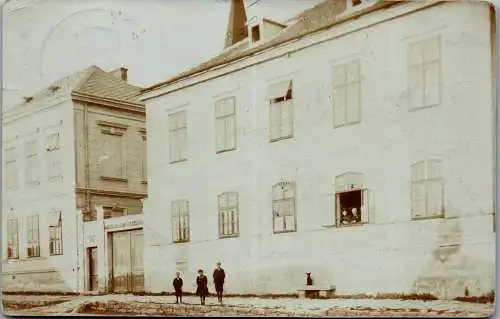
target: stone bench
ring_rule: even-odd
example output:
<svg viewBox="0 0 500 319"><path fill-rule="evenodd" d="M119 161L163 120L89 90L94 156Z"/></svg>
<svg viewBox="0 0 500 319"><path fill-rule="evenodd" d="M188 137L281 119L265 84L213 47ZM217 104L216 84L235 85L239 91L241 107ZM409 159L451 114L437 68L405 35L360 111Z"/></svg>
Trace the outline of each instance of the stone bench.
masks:
<svg viewBox="0 0 500 319"><path fill-rule="evenodd" d="M329 298L333 297L336 291L336 287L333 285L311 285L307 286L307 285L298 289L299 294L299 298L303 299L306 298L316 298L318 297Z"/></svg>

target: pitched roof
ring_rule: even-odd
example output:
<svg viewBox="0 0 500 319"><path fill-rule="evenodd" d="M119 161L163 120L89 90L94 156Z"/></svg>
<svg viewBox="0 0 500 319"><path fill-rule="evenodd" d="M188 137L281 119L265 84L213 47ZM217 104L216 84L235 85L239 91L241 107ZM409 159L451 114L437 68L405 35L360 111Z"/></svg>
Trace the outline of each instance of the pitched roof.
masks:
<svg viewBox="0 0 500 319"><path fill-rule="evenodd" d="M120 78L93 65L70 75L57 80L50 85L31 96L25 97L25 101L17 105L28 105L33 102L43 103L43 101L52 97L57 94L69 94L76 92L98 97L134 103L140 103L139 98L139 93L141 88L130 84Z"/></svg>
<svg viewBox="0 0 500 319"><path fill-rule="evenodd" d="M249 40L246 39L228 48L215 57L197 66L167 80L143 89L143 92L147 92L189 76L196 74L214 67L222 65L250 55L310 34L315 32L329 28L338 23L361 15L372 10L392 5L398 2L388 1L379 1L370 8L359 10L347 16L337 19L340 14L346 9L346 0L325 0L311 8L304 11L293 18L286 21L289 25L275 36L264 42L255 46L250 46Z"/></svg>

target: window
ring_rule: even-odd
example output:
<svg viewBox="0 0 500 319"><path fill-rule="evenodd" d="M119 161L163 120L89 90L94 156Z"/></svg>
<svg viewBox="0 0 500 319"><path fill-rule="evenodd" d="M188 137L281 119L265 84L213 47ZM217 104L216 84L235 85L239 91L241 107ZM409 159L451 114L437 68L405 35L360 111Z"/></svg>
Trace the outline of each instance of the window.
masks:
<svg viewBox="0 0 500 319"><path fill-rule="evenodd" d="M236 120L235 99L236 98L232 97L216 102L215 106L216 126L216 151L217 153L236 149L236 137L237 133L236 128Z"/></svg>
<svg viewBox="0 0 500 319"><path fill-rule="evenodd" d="M33 140L25 143L25 160L26 184L37 184L39 181L39 174L38 159L37 144L37 140Z"/></svg>
<svg viewBox="0 0 500 319"><path fill-rule="evenodd" d="M409 97L410 109L414 109L438 105L440 101L440 36L417 42L410 45L409 52Z"/></svg>
<svg viewBox="0 0 500 319"><path fill-rule="evenodd" d="M169 115L169 143L170 163L173 163L187 160L187 126L186 111L178 111L180 112L173 113Z"/></svg>
<svg viewBox="0 0 500 319"><path fill-rule="evenodd" d="M104 219L115 218L125 216L127 215L127 211L125 208L121 207L103 207L104 212L103 213L103 217Z"/></svg>
<svg viewBox="0 0 500 319"><path fill-rule="evenodd" d="M256 42L260 40L260 26L258 25L254 26L251 29L252 42Z"/></svg>
<svg viewBox="0 0 500 319"><path fill-rule="evenodd" d="M47 172L48 178L51 179L56 178L61 176L61 162L60 141L60 137L59 133L55 133L48 136L46 142L46 150Z"/></svg>
<svg viewBox="0 0 500 319"><path fill-rule="evenodd" d="M143 183L147 182L147 137L144 131L144 133L142 136L142 140L141 147L142 145L141 152L141 175L142 181Z"/></svg>
<svg viewBox="0 0 500 319"><path fill-rule="evenodd" d="M102 143L101 152L105 153L98 158L98 162L100 166L101 174L101 179L109 179L119 181L126 181L126 158L125 145L123 137L128 126L122 124L103 121L98 121L97 123L101 130L102 136L101 134Z"/></svg>
<svg viewBox="0 0 500 319"><path fill-rule="evenodd" d="M368 222L369 210L368 200L371 192L364 187L364 176L362 173L354 172L349 172L339 175L335 179L336 203L335 207L336 221L337 225L342 226L358 225Z"/></svg>
<svg viewBox="0 0 500 319"><path fill-rule="evenodd" d="M7 250L8 248L7 255L8 259L18 259L19 257L19 249L18 226L18 220L16 219L8 219L7 222L7 241L8 245Z"/></svg>
<svg viewBox="0 0 500 319"><path fill-rule="evenodd" d="M49 228L49 251L50 255L63 255L62 242L62 215L60 211L54 212L48 214L49 220L48 224Z"/></svg>
<svg viewBox="0 0 500 319"><path fill-rule="evenodd" d="M293 103L292 80L282 82L270 86L267 93L267 97L270 103L270 142L293 137L293 128L294 124L293 117Z"/></svg>
<svg viewBox="0 0 500 319"><path fill-rule="evenodd" d="M188 242L190 239L190 234L189 211L189 201L185 200L179 200L172 202L171 206L172 224L173 243Z"/></svg>
<svg viewBox="0 0 500 319"><path fill-rule="evenodd" d="M27 257L40 257L39 234L39 215L27 216Z"/></svg>
<svg viewBox="0 0 500 319"><path fill-rule="evenodd" d="M444 182L441 173L441 161L434 159L432 160L427 160L415 163L411 167L411 214L413 219L439 217L444 217Z"/></svg>
<svg viewBox="0 0 500 319"><path fill-rule="evenodd" d="M297 231L296 224L295 195L296 191L295 188L295 183L286 182L282 182L273 186L272 191L273 205L272 203L273 217L273 233L292 232Z"/></svg>
<svg viewBox="0 0 500 319"><path fill-rule="evenodd" d="M16 148L11 148L5 149L6 167L6 187L10 189L15 188L18 186L18 174L17 169L16 152Z"/></svg>
<svg viewBox="0 0 500 319"><path fill-rule="evenodd" d="M219 236L224 237L235 236L239 234L238 205L238 193L234 192L229 192L218 195L218 199L219 219Z"/></svg>
<svg viewBox="0 0 500 319"><path fill-rule="evenodd" d="M361 95L360 72L360 68L359 61L355 61L343 65L337 66L333 69L333 113L334 127L338 127L361 122Z"/></svg>

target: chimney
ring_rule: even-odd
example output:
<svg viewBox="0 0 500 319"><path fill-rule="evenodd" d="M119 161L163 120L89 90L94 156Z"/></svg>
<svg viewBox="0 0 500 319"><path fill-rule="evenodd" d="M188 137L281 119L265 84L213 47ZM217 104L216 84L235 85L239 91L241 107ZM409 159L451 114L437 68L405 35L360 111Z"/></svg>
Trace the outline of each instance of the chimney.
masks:
<svg viewBox="0 0 500 319"><path fill-rule="evenodd" d="M244 0L231 0L229 18L227 29L225 44L225 48L229 47L235 44L248 37L248 32L246 24L247 18L245 9Z"/></svg>
<svg viewBox="0 0 500 319"><path fill-rule="evenodd" d="M128 71L128 69L124 67L121 67L115 70L111 71L110 70L110 75L111 74L122 79L123 81L127 82L128 76L127 77Z"/></svg>

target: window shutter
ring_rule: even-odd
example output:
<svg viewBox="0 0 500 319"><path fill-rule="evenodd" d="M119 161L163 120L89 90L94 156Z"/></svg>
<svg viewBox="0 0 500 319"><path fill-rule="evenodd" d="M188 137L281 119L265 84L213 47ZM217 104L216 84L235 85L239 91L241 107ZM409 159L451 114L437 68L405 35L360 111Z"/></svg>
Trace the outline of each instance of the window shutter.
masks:
<svg viewBox="0 0 500 319"><path fill-rule="evenodd" d="M351 84L347 88L347 101L346 105L347 113L347 120L349 123L356 122L361 120L361 116L360 89L360 83L356 82Z"/></svg>
<svg viewBox="0 0 500 319"><path fill-rule="evenodd" d="M346 69L347 83L359 82L360 80L360 66L358 61L350 63L346 66Z"/></svg>
<svg viewBox="0 0 500 319"><path fill-rule="evenodd" d="M275 232L279 232L284 231L283 222L283 217L274 217L274 230Z"/></svg>
<svg viewBox="0 0 500 319"><path fill-rule="evenodd" d="M427 186L427 212L428 216L441 216L444 212L444 189L442 180L430 180L426 182Z"/></svg>
<svg viewBox="0 0 500 319"><path fill-rule="evenodd" d="M234 115L227 117L225 120L226 125L225 130L225 136L226 138L225 145L227 149L232 149L236 147L237 130L236 129L236 119L235 115Z"/></svg>
<svg viewBox="0 0 500 319"><path fill-rule="evenodd" d="M219 151L224 150L226 147L226 133L225 122L224 118L220 118L222 119L216 119L216 150Z"/></svg>
<svg viewBox="0 0 500 319"><path fill-rule="evenodd" d="M187 145L187 128L184 128L178 131L178 138L177 145L178 149L177 160L186 159L187 157L188 146Z"/></svg>
<svg viewBox="0 0 500 319"><path fill-rule="evenodd" d="M270 106L270 113L269 128L270 138L273 139L277 139L280 137L281 129L281 107L280 103L271 103Z"/></svg>
<svg viewBox="0 0 500 319"><path fill-rule="evenodd" d="M336 206L335 197L336 199L335 193L329 193L321 196L321 201L320 212L323 226L329 226L336 225Z"/></svg>
<svg viewBox="0 0 500 319"><path fill-rule="evenodd" d="M420 47L422 47L424 61L427 62L435 61L440 59L440 38L441 37L438 36L431 38L420 44ZM422 46L423 43L423 48Z"/></svg>
<svg viewBox="0 0 500 319"><path fill-rule="evenodd" d="M364 189L362 195L362 201L363 205L361 209L361 219L362 223L367 223L371 222L372 223L374 222L375 210L375 203L374 194L373 190L369 189Z"/></svg>
<svg viewBox="0 0 500 319"><path fill-rule="evenodd" d="M439 61L435 61L425 65L424 68L424 81L425 85L424 89L425 93L425 105L435 105L439 104L440 96L440 69L439 71L440 66Z"/></svg>
<svg viewBox="0 0 500 319"><path fill-rule="evenodd" d="M293 136L294 116L293 107L293 103L290 99L290 101L282 102L281 105L281 136L284 137Z"/></svg>
<svg viewBox="0 0 500 319"><path fill-rule="evenodd" d="M411 190L412 194L411 199L411 206L412 218L420 218L425 217L426 209L425 196L426 198L426 190L425 183L421 182L414 182L411 186Z"/></svg>
<svg viewBox="0 0 500 319"><path fill-rule="evenodd" d="M334 89L333 94L333 101L334 107L333 111L334 121L334 125L337 126L345 124L346 120L346 91L345 86L341 86Z"/></svg>
<svg viewBox="0 0 500 319"><path fill-rule="evenodd" d="M286 228L285 230L290 231L296 230L296 224L295 215L284 216L285 220Z"/></svg>
<svg viewBox="0 0 500 319"><path fill-rule="evenodd" d="M409 95L410 107L413 108L420 107L424 105L424 89L423 82L424 84L423 71L423 67L419 65L420 66L411 67L409 70Z"/></svg>

